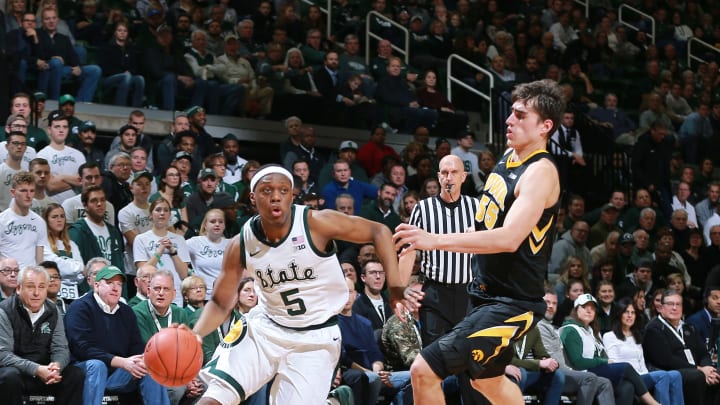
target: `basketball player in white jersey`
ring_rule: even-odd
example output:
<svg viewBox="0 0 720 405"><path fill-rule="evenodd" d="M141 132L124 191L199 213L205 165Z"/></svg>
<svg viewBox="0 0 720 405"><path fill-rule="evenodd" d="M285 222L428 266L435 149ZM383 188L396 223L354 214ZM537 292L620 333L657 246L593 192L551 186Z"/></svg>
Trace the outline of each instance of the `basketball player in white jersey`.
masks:
<svg viewBox="0 0 720 405"><path fill-rule="evenodd" d="M239 235L233 238L226 250L221 274L217 280L212 298L205 307L193 331L202 337L214 332L237 303L237 287L242 277L253 276L259 292L259 304L247 314L247 324L239 320L221 343L213 358L199 374L209 386L199 405L238 404L275 377L270 393L270 404L314 404L325 403L341 349L337 315L347 301L348 293L342 270L334 253L333 238L356 243L373 242L386 270L388 279L398 280L397 258L388 229L385 225L331 210L313 211L305 207L292 204L293 179L290 173L280 166L266 165L252 177L250 198L260 213L245 223Z"/></svg>

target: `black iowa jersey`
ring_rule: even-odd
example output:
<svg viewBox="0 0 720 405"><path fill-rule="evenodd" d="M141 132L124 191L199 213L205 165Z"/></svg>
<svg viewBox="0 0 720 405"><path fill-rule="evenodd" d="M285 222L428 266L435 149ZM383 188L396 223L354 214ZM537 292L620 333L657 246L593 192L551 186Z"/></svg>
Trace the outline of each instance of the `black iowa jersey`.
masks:
<svg viewBox="0 0 720 405"><path fill-rule="evenodd" d="M470 293L478 297L497 296L529 301L541 300L544 295L544 282L554 239L556 218L560 203L559 199L552 207L544 210L540 219L515 252L478 255L479 271L470 287ZM487 178L475 218L476 230L489 230L503 226L504 220L515 200L515 187L519 178L532 163L542 159L549 159L554 162L548 151L542 150L534 153L521 162L510 162L511 152L507 153L498 163L493 171ZM527 183L524 187L533 187Z"/></svg>

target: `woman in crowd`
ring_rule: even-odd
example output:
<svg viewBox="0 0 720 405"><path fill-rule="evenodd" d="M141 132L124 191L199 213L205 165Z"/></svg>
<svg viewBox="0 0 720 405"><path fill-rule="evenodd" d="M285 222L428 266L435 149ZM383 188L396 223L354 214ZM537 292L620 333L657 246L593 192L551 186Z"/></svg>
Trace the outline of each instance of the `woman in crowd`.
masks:
<svg viewBox="0 0 720 405"><path fill-rule="evenodd" d="M424 151L424 147L421 143L414 141L410 141L406 146L401 153L402 164L405 166L406 172L406 176L410 176L415 175L417 171L413 164L417 156L421 155Z"/></svg>
<svg viewBox="0 0 720 405"><path fill-rule="evenodd" d="M188 221L187 212L185 205L185 200L181 186L180 173L178 169L173 166L168 166L165 170L160 178L160 184L158 188L158 192L150 196L149 200L152 204L157 198L162 198L171 203L172 211L172 216L169 222L177 234L184 235L187 230Z"/></svg>
<svg viewBox="0 0 720 405"><path fill-rule="evenodd" d="M172 216L170 202L161 196L152 202L149 209L152 223L152 229L137 236L133 244L133 254L137 268L144 264L148 264L171 271L174 277L175 291L181 290L181 281L188 276L190 257L185 239L181 236L171 231L170 221ZM182 296L176 296L175 301L176 305L182 305Z"/></svg>
<svg viewBox="0 0 720 405"><path fill-rule="evenodd" d="M102 82L104 91L114 89L114 105L121 106L142 107L145 85L145 78L139 74L140 66L137 56L137 51L133 46L129 34L129 29L126 22L119 22L115 27L112 37L108 43L104 45L99 53L99 64L102 70L103 77Z"/></svg>
<svg viewBox="0 0 720 405"><path fill-rule="evenodd" d="M612 330L603 335L603 341L609 360L615 363L629 363L641 377L647 388L653 390L654 396L661 404L680 405L684 404L681 374L677 370L666 371L660 370L650 372L646 366L642 345L642 328L636 321L641 310L634 305L631 298L626 297L619 300L618 307L622 312L618 313L613 322Z"/></svg>
<svg viewBox="0 0 720 405"><path fill-rule="evenodd" d="M230 240L224 237L225 225L225 215L220 209L210 209L206 214L200 227L199 236L192 237L187 242L194 275L201 277L208 286L205 299L210 299L215 281L220 274L225 250Z"/></svg>
<svg viewBox="0 0 720 405"><path fill-rule="evenodd" d="M415 174L406 178L406 185L409 189L419 191L421 195L421 199L428 197L422 195L424 194L426 181L430 179L437 181L437 173L433 173L433 160L431 156L426 154L424 154L417 156L412 163L416 170ZM438 184L438 189L432 195L437 195L439 192L439 182Z"/></svg>
<svg viewBox="0 0 720 405"><path fill-rule="evenodd" d="M241 198L246 188L248 188L252 177L261 165L258 161L254 160L249 160L243 167L241 170L241 181L234 184Z"/></svg>
<svg viewBox="0 0 720 405"><path fill-rule="evenodd" d="M575 300L572 312L559 331L564 347L569 366L576 370L585 370L609 379L613 385L617 405L633 405L636 395L644 405L660 405L650 394L638 373L627 363L615 363L610 361L598 333L598 328L596 316L598 302L589 294L583 294Z"/></svg>
<svg viewBox="0 0 720 405"><path fill-rule="evenodd" d="M433 70L427 70L424 75L425 86L417 91L418 102L420 106L426 108L438 110L438 119L437 126L443 129L444 133L453 136L457 136L462 131L466 129L468 122L468 116L456 112L455 108L444 93L437 88L438 80L437 73Z"/></svg>
<svg viewBox="0 0 720 405"><path fill-rule="evenodd" d="M684 263L686 264L687 270L693 282L693 284L700 287L704 287L705 282L709 269L707 266L707 260L703 260L703 256L702 254L704 247L703 235L701 230L697 228L691 228L688 233L688 247L680 253Z"/></svg>
<svg viewBox="0 0 720 405"><path fill-rule="evenodd" d="M569 256L564 263L562 272L555 285L555 291L558 298L558 305L562 304L565 298L564 293L567 287L569 279L580 279L583 283L583 287L585 291L591 291L587 273L585 269L585 265L582 259L576 256Z"/></svg>
<svg viewBox="0 0 720 405"><path fill-rule="evenodd" d="M404 194L399 209L399 215L402 221L406 223L408 222L413 209L419 200L419 197L417 192L413 190L410 190Z"/></svg>
<svg viewBox="0 0 720 405"><path fill-rule="evenodd" d="M660 313L662 306L662 296L665 290L664 288L659 288L653 292L652 297L652 302L646 306L649 308L645 311L648 313L648 318L651 320L657 317Z"/></svg>
<svg viewBox="0 0 720 405"><path fill-rule="evenodd" d="M207 298L206 299L207 284L202 277L191 275L184 279L181 284L181 293L184 304L184 308L187 314L187 319L192 320L188 323L194 323L198 318Z"/></svg>
<svg viewBox="0 0 720 405"><path fill-rule="evenodd" d="M254 278L250 277L246 277L241 280L238 289L238 300L236 308L241 314L246 314L253 308L258 304L258 298L257 294L255 290L255 285Z"/></svg>
<svg viewBox="0 0 720 405"><path fill-rule="evenodd" d="M568 279L567 287L563 293L564 298L563 303L558 305L557 310L552 322L556 327L560 327L572 310L575 299L581 295L590 291L585 289L584 282L580 279Z"/></svg>
<svg viewBox="0 0 720 405"><path fill-rule="evenodd" d="M427 178L423 183L420 189L419 196L419 200L423 200L423 199L431 197L438 196L440 192L440 185L439 181L435 178Z"/></svg>
<svg viewBox="0 0 720 405"><path fill-rule="evenodd" d="M613 319L616 318L619 311L620 310L615 303L615 291L613 283L610 281L600 281L598 284L595 294L599 303L598 308L598 324L600 333L603 334L611 330Z"/></svg>
<svg viewBox="0 0 720 405"><path fill-rule="evenodd" d="M60 291L58 295L63 298L73 300L80 297L79 285L84 279L83 271L84 267L83 260L78 246L70 239L64 210L61 205L51 202L43 212L43 217L47 227L47 243L43 248L43 260L53 261L57 263L60 274L62 278Z"/></svg>

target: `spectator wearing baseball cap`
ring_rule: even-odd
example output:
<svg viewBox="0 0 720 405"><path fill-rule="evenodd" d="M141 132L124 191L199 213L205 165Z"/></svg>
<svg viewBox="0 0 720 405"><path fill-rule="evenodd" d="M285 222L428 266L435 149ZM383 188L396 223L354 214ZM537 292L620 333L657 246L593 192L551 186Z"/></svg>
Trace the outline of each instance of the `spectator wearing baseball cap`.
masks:
<svg viewBox="0 0 720 405"><path fill-rule="evenodd" d="M604 242L609 232L614 231L620 232L621 230L617 225L618 215L619 217L619 211L616 206L611 203L605 203L600 210L600 219L591 227L587 242L587 245L591 248Z"/></svg>
<svg viewBox="0 0 720 405"><path fill-rule="evenodd" d="M185 151L181 150L176 152L172 165L177 168L180 174L180 187L182 190L184 198L186 199L195 191L195 179L190 174L194 159L192 155Z"/></svg>
<svg viewBox="0 0 720 405"><path fill-rule="evenodd" d="M358 148L358 144L351 140L345 140L340 143L337 153L337 158L342 158L349 162L352 178L361 182L368 183L369 181L366 171L357 161ZM327 184L333 180L333 167L335 158L331 157L321 170L318 179L318 186L321 191Z"/></svg>
<svg viewBox="0 0 720 405"><path fill-rule="evenodd" d="M101 172L105 170L105 158L106 152L95 146L96 136L96 124L92 121L88 120L83 122L80 126L78 136L81 147L77 149L83 153L87 162L94 162L98 164Z"/></svg>
<svg viewBox="0 0 720 405"><path fill-rule="evenodd" d="M201 222L205 214L214 200L216 194L216 190L219 179L212 168L205 168L200 170L197 176L197 185L196 189L187 199L186 207L188 216L193 230L193 235L197 234Z"/></svg>
<svg viewBox="0 0 720 405"><path fill-rule="evenodd" d="M212 203L210 204L210 208L219 209L225 214L225 227L224 236L229 239L236 235L240 232L240 226L238 220L238 205L229 194L220 192L214 195Z"/></svg>
<svg viewBox="0 0 720 405"><path fill-rule="evenodd" d="M74 115L75 113L75 98L69 94L63 94L58 100L58 105L59 109L68 119L68 133L66 141L67 145L77 148L82 147L78 136L79 128L83 121Z"/></svg>

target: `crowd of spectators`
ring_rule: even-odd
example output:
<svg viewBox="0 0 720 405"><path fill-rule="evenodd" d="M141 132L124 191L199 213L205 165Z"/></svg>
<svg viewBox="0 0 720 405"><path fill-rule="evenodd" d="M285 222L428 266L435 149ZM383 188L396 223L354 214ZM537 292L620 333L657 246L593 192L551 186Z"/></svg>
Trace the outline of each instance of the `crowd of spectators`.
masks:
<svg viewBox="0 0 720 405"><path fill-rule="evenodd" d="M295 175L295 203L335 210L386 224L391 229L409 218L417 201L438 195L438 161L450 153L461 157L468 173L462 193L478 197L496 161L492 151L472 152L477 136L467 129L468 118L442 94L448 54L457 53L494 75L493 104L516 84L548 77L562 84L569 108L547 147L558 163L564 193L548 275L548 289L559 304L547 321L560 326L592 300L577 298L595 293L599 339L631 308L638 318L631 327L674 316L677 307L705 341L692 347L698 366L716 358L716 342L711 340L710 318L720 317L720 281L708 276L720 263L720 184L715 167L720 163L720 72L714 59L688 66L683 57L689 37L720 44L719 10L709 1L628 2L655 18L654 43L644 20L637 20L638 31L617 23L617 2L596 2L586 17L573 1L444 1L361 2L342 0L334 4L331 36L319 7L279 1L175 2L148 1L113 3L8 0L4 17L6 62L13 79L8 81L9 112L0 145L0 251L1 299L12 299L13 307L0 305L0 314L19 322L16 299L24 300L25 281L44 285L49 298L65 320L69 353L34 357L19 370L53 385L63 369L86 372L85 386L127 390L109 370L122 370L138 379L140 395L176 402L201 394L201 382L166 390L143 379L142 346L158 321L165 327L171 320L191 324L210 295L226 243L254 213L248 183L261 164L234 134L214 138L206 129L206 113L283 120L288 134L275 159ZM411 401L406 353L419 348L413 323L392 322L394 334L382 331L393 318L383 289L385 274L371 247L336 241L341 264L358 295L344 312L346 348L334 386L349 385L357 403L369 403L380 394L399 403ZM146 135L143 109L134 109L106 151L96 146L97 126L74 111L76 102L99 102L132 107L155 106L167 110L185 110L174 115L170 133L158 140ZM93 341L107 331L87 336L75 318L90 310L111 311L119 305L118 319L137 319L126 340ZM333 152L316 147L315 123L368 129L368 142L342 141ZM373 16L369 26L385 39L364 44L365 15L371 9L410 29L409 65L392 50L401 43L399 32L385 20ZM240 287L240 304L218 333L225 334L254 301L252 280ZM453 65L454 72L469 86L489 91L487 75ZM521 352L509 375L522 381L523 366L563 370L565 363L528 363ZM397 129L414 137L400 153L385 143L386 134ZM663 310L664 291L675 291L683 301ZM642 344L645 359L660 367L653 344ZM456 102L465 110L479 109L478 101L466 95ZM214 333L203 348L208 361L218 340ZM45 100L58 99L59 111L44 112ZM552 398L557 397L562 380L552 379ZM720 377L706 372L706 383L715 386ZM371 48L371 63L364 62L363 46ZM697 375L682 376L697 390ZM358 327L372 328L372 334L351 332ZM136 309L129 313L120 296ZM0 327L0 343L9 333ZM642 331L633 340L641 345Z"/></svg>

